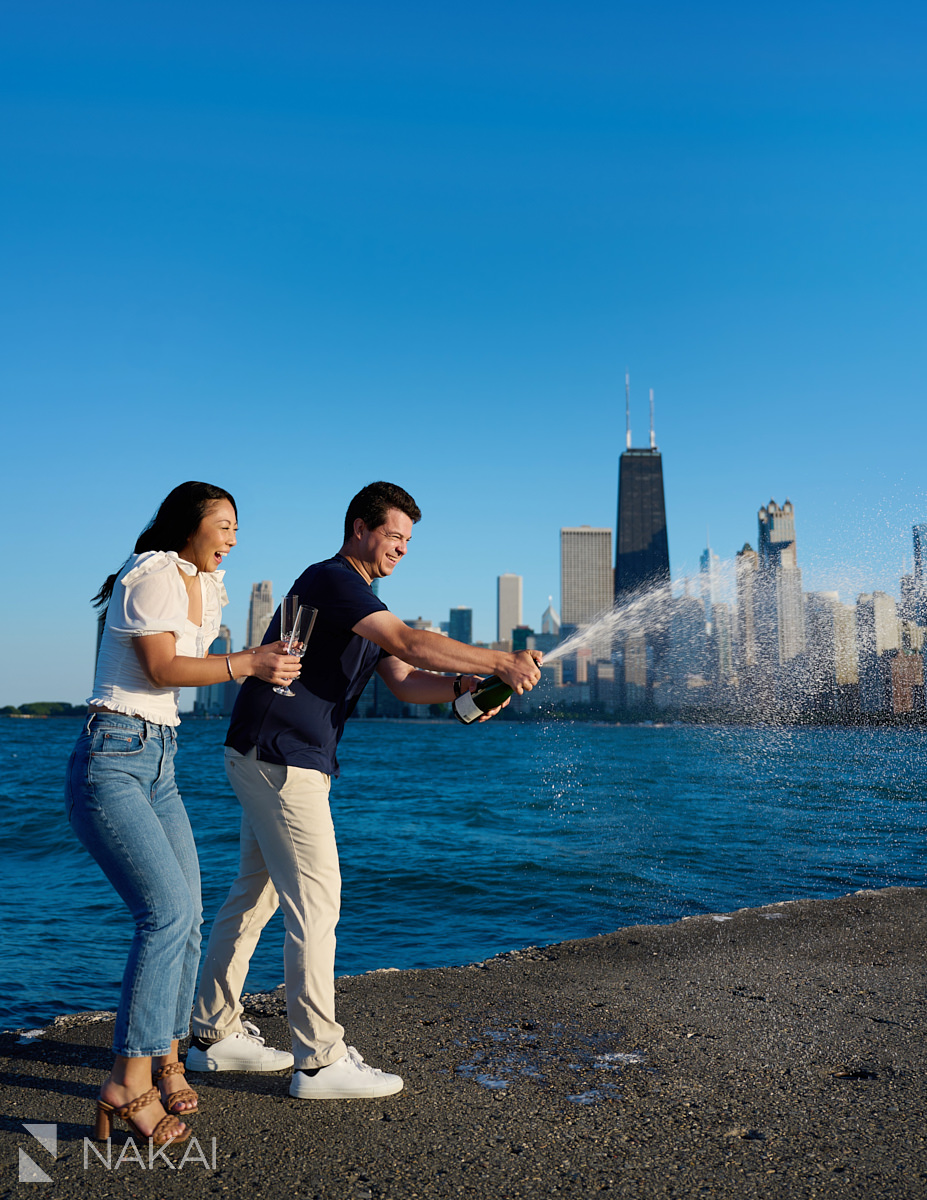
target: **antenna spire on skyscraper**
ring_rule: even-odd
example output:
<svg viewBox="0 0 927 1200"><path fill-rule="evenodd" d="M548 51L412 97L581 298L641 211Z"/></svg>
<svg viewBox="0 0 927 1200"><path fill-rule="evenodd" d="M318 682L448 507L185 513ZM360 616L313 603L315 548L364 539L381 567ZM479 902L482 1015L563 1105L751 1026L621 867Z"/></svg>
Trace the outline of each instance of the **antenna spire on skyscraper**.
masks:
<svg viewBox="0 0 927 1200"><path fill-rule="evenodd" d="M654 392L653 388L649 388L650 410L650 447L652 450L656 448L654 426Z"/></svg>
<svg viewBox="0 0 927 1200"><path fill-rule="evenodd" d="M630 395L629 372L626 372L626 446L629 451L631 448L631 435L630 412Z"/></svg>

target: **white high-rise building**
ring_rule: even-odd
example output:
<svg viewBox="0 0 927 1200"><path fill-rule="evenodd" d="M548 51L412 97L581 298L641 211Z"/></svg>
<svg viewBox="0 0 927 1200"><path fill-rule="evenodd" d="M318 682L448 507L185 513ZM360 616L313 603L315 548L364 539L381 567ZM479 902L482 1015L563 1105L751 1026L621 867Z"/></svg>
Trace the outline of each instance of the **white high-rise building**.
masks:
<svg viewBox="0 0 927 1200"><path fill-rule="evenodd" d="M513 629L522 624L523 600L523 578L519 575L508 573L497 577L497 642L511 642Z"/></svg>
<svg viewBox="0 0 927 1200"><path fill-rule="evenodd" d="M252 585L247 625L246 646L249 648L260 644L274 614L274 606L272 590L272 582L266 580Z"/></svg>
<svg viewBox="0 0 927 1200"><path fill-rule="evenodd" d="M582 526L561 529L561 629L567 633L591 624L602 614L612 609L614 601L614 571L612 565L612 529ZM607 659L611 652L611 634L604 632L588 648L593 659Z"/></svg>
<svg viewBox="0 0 927 1200"><path fill-rule="evenodd" d="M877 591L870 594L865 593L858 596L856 608L856 637L857 645L860 707L863 712L882 712L891 710L891 663L888 655L899 650L901 643L901 630L895 598L883 592Z"/></svg>
<svg viewBox="0 0 927 1200"><path fill-rule="evenodd" d="M856 640L856 613L854 607L841 603L838 592L813 592L805 594L805 615L807 667L803 689L809 697L813 697L815 708L836 711L845 703L842 699L848 688L859 682Z"/></svg>
<svg viewBox="0 0 927 1200"><path fill-rule="evenodd" d="M735 560L737 603L737 621L738 665L739 669L756 667L758 660L758 644L756 622L757 580L759 569L759 560L756 551L747 543L737 554Z"/></svg>
<svg viewBox="0 0 927 1200"><path fill-rule="evenodd" d="M612 528L581 527L561 528L561 605L560 616L563 625L578 626L587 625L604 612L612 608L614 592L612 560Z"/></svg>

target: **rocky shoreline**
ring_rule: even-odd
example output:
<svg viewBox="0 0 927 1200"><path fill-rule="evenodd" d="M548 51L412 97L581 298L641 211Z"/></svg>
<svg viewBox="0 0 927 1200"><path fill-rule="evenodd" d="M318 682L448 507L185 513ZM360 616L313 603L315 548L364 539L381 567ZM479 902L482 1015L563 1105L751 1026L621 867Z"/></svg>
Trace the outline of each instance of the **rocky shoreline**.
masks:
<svg viewBox="0 0 927 1200"><path fill-rule="evenodd" d="M79 1014L30 1035L0 1035L4 1114L0 1136L0 1195L33 1196L35 1183L19 1180L25 1155L53 1184L46 1194L150 1197L261 1192L288 1197L375 1198L592 1196L769 1198L837 1197L921 1199L927 1192L927 888L893 888L823 901L801 901L692 918L669 925L631 927L597 938L514 952L465 968L381 972L338 980L339 1013L351 1041L371 1063L404 1075L405 1091L381 1101L301 1102L287 1097L288 1075L193 1075L202 1110L192 1121L200 1155L171 1151L175 1168L123 1152L123 1134L114 1142L109 1166L85 1147L96 1091L108 1065L112 1014ZM273 1044L288 1041L280 994L251 995L247 1011ZM54 1125L55 1145L40 1144L25 1125Z"/></svg>

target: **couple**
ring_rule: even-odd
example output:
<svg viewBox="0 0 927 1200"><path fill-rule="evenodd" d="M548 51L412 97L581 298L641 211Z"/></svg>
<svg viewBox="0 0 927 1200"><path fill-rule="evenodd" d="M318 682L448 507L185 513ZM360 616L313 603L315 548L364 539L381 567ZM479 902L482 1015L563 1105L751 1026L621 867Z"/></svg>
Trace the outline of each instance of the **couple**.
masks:
<svg viewBox="0 0 927 1200"><path fill-rule="evenodd" d="M334 950L340 898L338 859L328 801L330 777L338 774L336 751L346 721L374 670L405 703L440 704L477 685L481 674L496 673L520 694L534 686L541 674L532 654L489 651L405 626L373 592L372 581L389 576L405 554L420 510L407 491L380 481L361 489L347 508L343 546L334 557L309 567L290 589L319 611L309 653L301 660L286 655L276 616L263 645L228 656L207 654L226 601L220 563L236 542L237 510L229 493L202 483L183 483L168 496L120 572L107 580L96 599L108 608L86 724L68 766L67 801L71 825L129 908L137 925L122 986L114 1038L115 1062L98 1100L96 1135L105 1139L116 1114L156 1145L185 1140L191 1132L182 1119L197 1110L197 1097L184 1081L177 1041L187 1035L199 953L200 902L198 865L190 827L172 776L179 689L247 676L235 706L226 743L226 768L242 809L240 873L214 924L193 1017L194 1040L186 1059L191 1070L277 1070L294 1066L290 1095L317 1099L388 1095L401 1089L402 1079L370 1067L345 1043L334 1013ZM260 931L280 904L286 928L284 967L293 1054L265 1047L253 1027L241 1022L240 994ZM277 697L270 685L296 682L296 698Z"/></svg>

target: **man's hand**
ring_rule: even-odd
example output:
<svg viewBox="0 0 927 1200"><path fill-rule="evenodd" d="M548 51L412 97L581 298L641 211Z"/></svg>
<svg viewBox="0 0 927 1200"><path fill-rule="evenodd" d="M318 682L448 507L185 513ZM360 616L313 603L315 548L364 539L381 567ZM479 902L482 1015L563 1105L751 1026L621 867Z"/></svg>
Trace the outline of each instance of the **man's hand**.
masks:
<svg viewBox="0 0 927 1200"><path fill-rule="evenodd" d="M540 679L541 675L539 664L541 656L535 652L526 650L506 655L507 662L497 669L498 676L519 695L531 690Z"/></svg>

